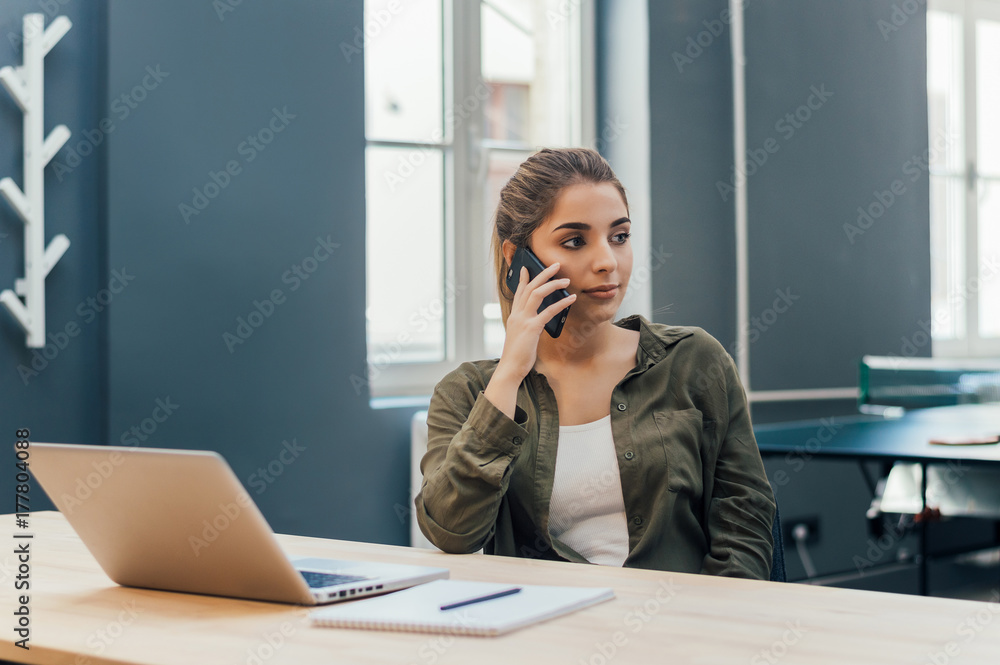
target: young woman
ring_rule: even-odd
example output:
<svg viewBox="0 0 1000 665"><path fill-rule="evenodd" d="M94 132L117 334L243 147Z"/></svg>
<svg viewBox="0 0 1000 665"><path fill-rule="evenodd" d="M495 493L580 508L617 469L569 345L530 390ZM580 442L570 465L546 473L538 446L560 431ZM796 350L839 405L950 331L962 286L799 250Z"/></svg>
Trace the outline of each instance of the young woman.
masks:
<svg viewBox="0 0 1000 665"><path fill-rule="evenodd" d="M774 500L753 435L744 392L731 358L717 341L700 328L655 324L638 315L613 322L629 283L633 263L626 192L605 160L595 151L583 149L542 150L526 160L502 190L495 220L493 251L506 337L500 359L464 363L437 384L428 410L429 446L421 464L424 480L416 502L418 524L431 542L446 552L467 553L483 548L492 554L768 579L771 561ZM523 268L514 294L506 287L505 278L517 247L529 247L548 268L532 280ZM543 330L544 324L571 304L562 334L555 339ZM543 298L562 287L572 295L538 313Z"/></svg>

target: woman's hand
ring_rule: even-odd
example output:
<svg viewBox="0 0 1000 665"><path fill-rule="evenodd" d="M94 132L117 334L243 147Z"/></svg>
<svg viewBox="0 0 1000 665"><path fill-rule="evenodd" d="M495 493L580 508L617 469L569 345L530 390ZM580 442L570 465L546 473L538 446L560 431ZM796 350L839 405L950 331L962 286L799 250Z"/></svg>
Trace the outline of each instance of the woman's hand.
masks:
<svg viewBox="0 0 1000 665"><path fill-rule="evenodd" d="M570 280L566 278L550 280L558 271L560 264L554 262L529 282L527 268L521 267L518 287L514 294L510 314L507 319L505 340L500 360L484 393L491 402L509 417L513 418L517 389L523 379L535 364L539 339L546 323L574 302L577 296L573 294L550 305L540 312L538 310L543 300L558 289L567 287Z"/></svg>
<svg viewBox="0 0 1000 665"><path fill-rule="evenodd" d="M503 366L504 370L517 377L519 382L533 367L536 360L539 339L546 323L573 303L576 298L575 293L550 305L539 313L538 309L544 299L559 289L568 287L570 280L566 278L548 280L558 273L560 263L553 263L529 282L527 268L521 267L518 287L513 298L510 315L507 320L505 340L498 369Z"/></svg>

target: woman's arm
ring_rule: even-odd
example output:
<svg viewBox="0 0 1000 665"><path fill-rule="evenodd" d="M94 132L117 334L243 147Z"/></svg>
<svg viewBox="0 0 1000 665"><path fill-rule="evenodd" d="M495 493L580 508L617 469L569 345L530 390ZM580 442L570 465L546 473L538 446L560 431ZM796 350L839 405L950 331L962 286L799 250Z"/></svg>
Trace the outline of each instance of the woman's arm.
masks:
<svg viewBox="0 0 1000 665"><path fill-rule="evenodd" d="M775 503L772 490L768 481L752 429L745 393L731 358L720 348L723 371L729 415L727 430L718 432L721 442L715 470L713 494L710 500L708 523L709 551L703 561L701 573L769 580L772 557L772 523L775 511Z"/></svg>
<svg viewBox="0 0 1000 665"><path fill-rule="evenodd" d="M415 501L418 524L427 538L445 552L465 553L477 551L493 534L501 500L509 484L509 469L528 433L519 424L526 420L516 405L517 392L521 382L535 364L539 338L546 322L575 300L575 294L539 310L544 298L569 283L568 279L553 279L561 264L554 263L530 281L527 268L522 268L505 327L506 333L501 357L490 378L486 379L477 365L465 363L441 381L435 389L428 412L428 451L420 462L424 480Z"/></svg>
<svg viewBox="0 0 1000 665"><path fill-rule="evenodd" d="M476 365L466 363L443 379L435 389L428 412L428 450L420 463L424 481L415 501L417 520L422 532L434 545L447 552L468 553L478 551L493 534L501 500L508 487L510 466L519 453L527 434L525 429L495 406L482 392L485 381ZM524 414L511 400L511 410L523 424Z"/></svg>

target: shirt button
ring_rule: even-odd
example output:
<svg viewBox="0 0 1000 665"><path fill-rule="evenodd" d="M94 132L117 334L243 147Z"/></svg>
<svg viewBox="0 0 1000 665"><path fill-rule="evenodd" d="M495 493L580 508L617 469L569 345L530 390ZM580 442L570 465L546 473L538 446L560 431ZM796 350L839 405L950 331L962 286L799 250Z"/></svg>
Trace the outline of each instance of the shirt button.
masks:
<svg viewBox="0 0 1000 665"><path fill-rule="evenodd" d="M635 516L633 519L633 523L638 526L642 524L643 523L643 519L639 516Z"/></svg>
<svg viewBox="0 0 1000 665"><path fill-rule="evenodd" d="M625 411L627 407L626 406L624 403L619 403L617 407L619 411Z"/></svg>
<svg viewBox="0 0 1000 665"><path fill-rule="evenodd" d="M629 450L624 453L624 456L626 460L631 460L635 457L633 452Z"/></svg>
<svg viewBox="0 0 1000 665"><path fill-rule="evenodd" d="M522 438L519 436L515 436L513 439L513 444L518 445L522 443Z"/></svg>

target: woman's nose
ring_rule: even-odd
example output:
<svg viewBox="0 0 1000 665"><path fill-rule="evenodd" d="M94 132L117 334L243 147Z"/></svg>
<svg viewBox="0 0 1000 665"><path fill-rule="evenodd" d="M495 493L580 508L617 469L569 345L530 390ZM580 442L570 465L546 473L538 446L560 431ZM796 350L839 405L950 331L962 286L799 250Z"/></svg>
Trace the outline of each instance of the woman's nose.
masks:
<svg viewBox="0 0 1000 665"><path fill-rule="evenodd" d="M617 266L617 261L612 248L607 242L600 244L595 250L595 255L593 258L593 268L595 272L613 272Z"/></svg>

